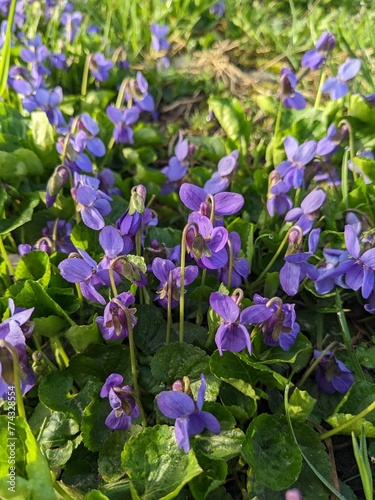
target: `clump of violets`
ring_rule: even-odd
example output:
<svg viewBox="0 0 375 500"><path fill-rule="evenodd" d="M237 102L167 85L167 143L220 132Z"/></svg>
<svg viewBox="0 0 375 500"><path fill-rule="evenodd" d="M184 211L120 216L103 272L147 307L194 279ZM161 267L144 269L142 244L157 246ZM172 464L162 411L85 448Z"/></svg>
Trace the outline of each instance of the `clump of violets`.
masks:
<svg viewBox="0 0 375 500"><path fill-rule="evenodd" d="M336 77L332 77L327 79L322 86L322 93L329 93L332 100L336 100L343 97L348 93L349 89L347 82L353 79L358 73L360 69L361 65L361 60L357 59L351 59L349 58L339 67L338 72Z"/></svg>
<svg viewBox="0 0 375 500"><path fill-rule="evenodd" d="M299 110L305 108L306 102L304 96L300 93L296 91L297 79L293 71L288 68L283 68L280 73L280 86L279 97L286 108L293 108Z"/></svg>
<svg viewBox="0 0 375 500"><path fill-rule="evenodd" d="M169 183L175 183L180 180L186 175L189 165L189 145L187 139L183 139L181 131L179 134L179 138L174 150L175 155L170 158L168 165L161 170L163 174L165 174ZM166 192L163 194L167 194Z"/></svg>
<svg viewBox="0 0 375 500"><path fill-rule="evenodd" d="M106 426L113 430L126 430L130 428L133 420L140 416L140 411L134 396L134 391L129 385L121 386L123 382L123 376L114 372L107 379L101 390L100 395L103 398L108 397L112 410L105 421Z"/></svg>
<svg viewBox="0 0 375 500"><path fill-rule="evenodd" d="M265 344L271 346L280 346L284 351L288 351L295 342L300 329L299 325L296 321L295 304L284 304L280 298L274 297L271 299L255 294L253 298L254 305L249 307L248 315L247 319L253 323L258 324L264 335L263 339Z"/></svg>
<svg viewBox="0 0 375 500"><path fill-rule="evenodd" d="M333 394L337 392L344 394L350 389L354 382L354 378L348 367L329 351L327 351L319 362L315 372L316 381L320 389L327 394ZM317 359L321 356L322 351L314 350L314 358Z"/></svg>
<svg viewBox="0 0 375 500"><path fill-rule="evenodd" d="M315 49L312 49L306 52L303 57L301 62L301 66L307 67L311 70L315 70L321 67L325 61L328 55L334 47L335 43L335 37L328 32L324 32L319 38L315 45Z"/></svg>
<svg viewBox="0 0 375 500"><path fill-rule="evenodd" d="M128 325L129 320L132 328L136 325L137 319L135 316L136 308L129 308L135 301L135 297L129 292L123 292L116 297L112 298L106 306L104 310L104 315L96 318L99 329L104 339L109 340L115 340L127 338L129 334Z"/></svg>
<svg viewBox="0 0 375 500"><path fill-rule="evenodd" d="M157 294L156 300L166 309L168 305L168 297L171 296L171 308L176 307L179 303L180 299L181 281L181 268L177 266L170 260L157 257L152 261L152 271L155 276L160 282L160 283L156 292ZM198 276L198 266L185 266L185 274L184 285L186 286L191 284Z"/></svg>
<svg viewBox="0 0 375 500"><path fill-rule="evenodd" d="M304 177L305 166L311 162L315 155L317 145L316 141L311 140L299 145L298 141L292 136L287 136L284 141L284 146L287 157L287 160L280 163L276 169L277 172L288 186L298 188L302 186Z"/></svg>
<svg viewBox="0 0 375 500"><path fill-rule="evenodd" d="M114 64L111 60L106 59L104 55L100 52L93 54L90 58L89 64L90 72L93 77L100 82L103 82L109 79L109 71L113 68Z"/></svg>
<svg viewBox="0 0 375 500"><path fill-rule="evenodd" d="M178 447L188 453L190 449L190 436L200 434L205 428L215 434L219 434L221 429L219 421L210 413L202 410L206 389L206 381L204 375L201 373L201 384L198 393L197 399L195 402L190 389L190 382L188 377L184 377L184 382L178 381L172 386L174 390L161 392L157 397L157 405L162 414L171 419L175 419L175 435Z"/></svg>
<svg viewBox="0 0 375 500"><path fill-rule="evenodd" d="M238 289L230 296L217 292L211 293L209 301L211 307L214 311L221 319L220 324L215 336L215 342L221 356L225 350L236 352L240 352L246 347L250 355L252 351L250 337L249 333L245 325L251 324L251 306L241 311L240 307L243 294L242 290Z"/></svg>
<svg viewBox="0 0 375 500"><path fill-rule="evenodd" d="M160 25L156 23L151 23L151 43L152 47L155 52L161 52L165 54L168 50L170 45L167 39L168 29L168 25ZM169 59L164 55L159 59L158 64L160 66L169 67L170 63Z"/></svg>

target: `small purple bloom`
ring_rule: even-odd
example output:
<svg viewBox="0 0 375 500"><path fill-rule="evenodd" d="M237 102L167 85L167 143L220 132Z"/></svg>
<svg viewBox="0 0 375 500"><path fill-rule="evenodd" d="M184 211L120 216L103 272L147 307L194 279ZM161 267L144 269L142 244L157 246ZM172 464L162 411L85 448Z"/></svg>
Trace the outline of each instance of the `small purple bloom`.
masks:
<svg viewBox="0 0 375 500"><path fill-rule="evenodd" d="M157 52L162 51L167 51L169 48L169 43L166 37L168 33L168 26L164 25L160 25L156 23L151 24L152 45L153 49Z"/></svg>
<svg viewBox="0 0 375 500"><path fill-rule="evenodd" d="M192 258L194 258L199 267L209 269L220 269L228 262L228 255L225 246L228 239L228 231L223 227L213 227L211 221L206 217L197 213L192 213L189 217L189 222L193 222L198 225L198 230L193 226L187 231L186 240L187 247Z"/></svg>
<svg viewBox="0 0 375 500"><path fill-rule="evenodd" d="M249 332L244 325L250 324L251 320L250 307L246 308L242 312L236 300L238 296L228 296L215 291L210 296L210 307L223 319L215 336L215 342L221 356L225 350L236 352L240 352L246 347L250 355L252 350Z"/></svg>
<svg viewBox="0 0 375 500"><path fill-rule="evenodd" d="M327 136L321 139L317 144L316 155L327 157L332 155L338 150L340 145L348 133L348 127L344 126L337 130L332 123L327 130Z"/></svg>
<svg viewBox="0 0 375 500"><path fill-rule="evenodd" d="M315 229L311 231L308 242L309 252L304 252L299 250L299 245L296 245L294 240L296 236L294 232L298 233L298 231L291 229L289 237L290 250L289 248L285 257L284 256L285 263L280 272L280 283L283 289L288 295L293 296L297 294L298 292L299 285L306 276L315 281L319 277L319 273L316 267L306 261L314 254L319 241L320 229Z"/></svg>
<svg viewBox="0 0 375 500"><path fill-rule="evenodd" d="M310 50L304 54L301 62L301 66L310 68L311 70L315 70L321 67L325 60L328 54L333 48L335 44L335 37L328 32L324 32L317 41L315 45L315 49Z"/></svg>
<svg viewBox="0 0 375 500"><path fill-rule="evenodd" d="M339 360L329 351L327 351L317 366L315 374L316 381L320 389L327 394L333 394L337 392L344 394L350 389L354 382L353 376L351 372L344 363ZM314 358L317 359L322 353L322 351L314 350Z"/></svg>
<svg viewBox="0 0 375 500"><path fill-rule="evenodd" d="M179 134L179 139L174 151L176 156L171 157L169 161L168 166L164 167L161 171L166 175L169 182L175 182L181 180L186 174L189 166L189 162L187 159L189 152L189 145L187 140L183 138L181 131Z"/></svg>
<svg viewBox="0 0 375 500"><path fill-rule="evenodd" d="M324 203L326 198L326 194L324 190L316 188L305 197L301 204L301 208L293 208L287 213L285 217L285 221L289 222L293 222L302 229L304 235L308 233L311 229L313 225L314 221L318 216L318 211Z"/></svg>
<svg viewBox="0 0 375 500"><path fill-rule="evenodd" d="M292 201L287 195L291 188L287 183L282 180L280 174L275 170L270 173L269 180L269 187L267 195L267 209L270 216L273 217L276 213L281 215L291 209L293 205Z"/></svg>
<svg viewBox="0 0 375 500"><path fill-rule="evenodd" d="M157 404L161 412L168 418L176 419L175 424L175 435L178 447L188 453L190 449L190 444L189 437L193 435L199 434L206 428L215 434L219 434L221 429L218 420L210 413L202 410L206 388L205 376L201 373L201 384L196 402L192 396L183 392L173 390L161 392L157 397Z"/></svg>
<svg viewBox="0 0 375 500"><path fill-rule="evenodd" d="M340 285L342 287L346 287L342 281L341 271L337 272L338 265L348 261L348 253L346 250L342 250L331 248L325 248L323 251L324 261L318 268L319 276L315 282L315 286L316 290L321 296L331 292L336 284Z"/></svg>
<svg viewBox="0 0 375 500"><path fill-rule="evenodd" d="M64 220L59 220L57 221L48 221L42 231L43 236L49 239L54 242L57 251L68 254L75 251L75 247L72 243L70 236L72 231L72 224Z"/></svg>
<svg viewBox="0 0 375 500"><path fill-rule="evenodd" d="M282 100L283 104L286 108L293 108L299 110L305 108L306 104L305 97L304 99L303 95L295 91L297 83L297 79L294 73L288 68L283 68L280 73L280 92L279 96Z"/></svg>
<svg viewBox="0 0 375 500"><path fill-rule="evenodd" d="M113 68L114 64L113 62L105 58L105 56L101 53L94 53L90 59L89 65L91 74L94 78L101 82L108 80L109 76L109 71Z"/></svg>
<svg viewBox="0 0 375 500"><path fill-rule="evenodd" d="M132 421L140 416L140 410L133 395L134 393L133 389L128 385L120 387L123 381L123 377L119 374L114 373L109 376L106 381L101 390L100 395L103 398L108 397L112 410L106 419L105 424L112 430L126 430L130 428Z"/></svg>
<svg viewBox="0 0 375 500"><path fill-rule="evenodd" d="M109 118L115 125L113 133L113 137L116 143L128 143L133 144L133 132L131 126L138 121L140 112L138 107L134 107L125 109L124 111L111 105L107 107L106 112Z"/></svg>
<svg viewBox="0 0 375 500"><path fill-rule="evenodd" d="M357 59L352 59L348 58L345 63L340 66L338 72L337 77L332 77L327 79L324 83L322 87L322 93L329 93L332 100L336 100L343 97L348 93L349 89L347 82L355 77L358 73L360 69L361 65L361 60Z"/></svg>
<svg viewBox="0 0 375 500"><path fill-rule="evenodd" d="M226 6L225 1L224 2L223 0L216 3L210 7L210 13L218 17L222 17L224 14L226 10Z"/></svg>
<svg viewBox="0 0 375 500"><path fill-rule="evenodd" d="M128 307L135 302L135 297L129 292L124 292L115 297L105 306L104 315L95 318L104 339L109 340L115 340L127 338L129 333L128 328L128 323L127 314L129 315L132 327L137 323L137 318L134 316L136 309Z"/></svg>
<svg viewBox="0 0 375 500"><path fill-rule="evenodd" d="M287 184L296 188L302 187L305 167L315 156L317 144L316 141L311 140L299 145L298 141L292 136L287 136L284 141L284 146L288 160L282 162L277 166L276 170Z"/></svg>
<svg viewBox="0 0 375 500"><path fill-rule="evenodd" d="M175 266L171 260L164 259L157 257L152 261L152 271L155 276L160 282L160 284L156 292L158 296L155 298L164 308L168 308L168 296L171 295L171 307L174 308L179 304L181 283L181 268ZM184 283L185 287L193 282L198 277L198 268L195 266L187 266L185 269L185 276Z"/></svg>
<svg viewBox="0 0 375 500"><path fill-rule="evenodd" d="M299 325L296 321L295 304L284 304L277 296L270 300L255 293L253 299L255 305L249 307L248 315L247 319L254 323L259 323L264 336L263 340L266 345L273 346L280 346L284 351L288 351L295 342L300 329Z"/></svg>
<svg viewBox="0 0 375 500"><path fill-rule="evenodd" d="M65 38L69 43L73 42L77 34L79 29L82 22L83 17L82 13L77 11L75 12L69 12L66 8L66 11L62 13L60 20L61 25L65 26Z"/></svg>
<svg viewBox="0 0 375 500"><path fill-rule="evenodd" d="M207 193L212 194L216 194L226 190L229 186L233 175L237 166L238 155L238 151L235 150L226 156L221 159L218 164L218 171L213 174L209 180L205 183L204 188Z"/></svg>

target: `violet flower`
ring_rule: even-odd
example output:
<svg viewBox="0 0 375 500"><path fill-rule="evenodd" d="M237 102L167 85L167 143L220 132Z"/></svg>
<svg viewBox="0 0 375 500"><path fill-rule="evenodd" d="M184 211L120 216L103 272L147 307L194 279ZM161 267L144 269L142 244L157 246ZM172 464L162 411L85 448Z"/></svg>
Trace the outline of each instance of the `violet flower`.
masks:
<svg viewBox="0 0 375 500"><path fill-rule="evenodd" d="M87 148L90 153L97 157L104 157L106 150L104 144L100 138L96 137L99 132L99 128L95 121L86 113L82 113L77 122L78 133L76 135L76 143L79 144L79 149L82 151Z"/></svg>
<svg viewBox="0 0 375 500"><path fill-rule="evenodd" d="M167 310L168 304L168 296L171 295L171 307L173 308L177 306L180 300L181 278L181 268L175 266L171 260L164 259L157 257L152 261L152 271L155 276L160 282L155 299ZM198 266L185 266L185 273L184 286L190 285L198 276Z"/></svg>
<svg viewBox="0 0 375 500"><path fill-rule="evenodd" d="M349 89L347 82L354 78L358 73L360 69L361 65L361 59L352 59L348 58L339 68L337 75L337 77L333 77L329 78L323 83L322 88L322 93L329 93L332 100L336 100L343 97L348 93Z"/></svg>
<svg viewBox="0 0 375 500"><path fill-rule="evenodd" d="M112 122L115 126L113 133L113 137L116 143L128 143L133 144L133 132L131 126L136 123L139 118L140 110L136 107L128 108L123 111L111 105L106 108L107 115Z"/></svg>
<svg viewBox="0 0 375 500"><path fill-rule="evenodd" d="M226 10L226 5L224 0L220 0L222 1L219 1L210 7L209 12L210 10L210 13L218 17L222 17L224 14Z"/></svg>
<svg viewBox="0 0 375 500"><path fill-rule="evenodd" d="M78 11L70 12L66 10L66 11L62 13L60 20L61 25L65 26L65 38L70 44L74 41L81 25L83 17L82 13Z"/></svg>
<svg viewBox="0 0 375 500"><path fill-rule="evenodd" d="M218 420L210 413L202 410L206 388L205 376L201 373L201 385L198 394L196 402L191 395L175 390L161 392L157 397L157 404L160 410L166 417L175 419L175 435L178 447L188 453L190 449L190 444L189 437L193 435L199 434L206 428L215 434L219 434L221 429Z"/></svg>
<svg viewBox="0 0 375 500"><path fill-rule="evenodd" d="M272 218L276 213L281 215L291 209L293 205L292 201L287 195L291 188L285 181L281 180L280 174L275 170L270 173L269 180L269 186L267 196L267 211Z"/></svg>
<svg viewBox="0 0 375 500"><path fill-rule="evenodd" d="M175 182L181 180L186 174L189 166L189 162L187 159L189 151L189 145L187 140L183 138L181 131L179 134L179 139L174 149L175 155L171 157L167 166L161 169L162 173L166 175L169 182Z"/></svg>
<svg viewBox="0 0 375 500"><path fill-rule="evenodd" d="M79 253L62 261L58 266L62 277L67 281L71 283L78 283L80 287L83 296L88 300L101 303L103 305L107 304L105 300L98 292L95 287L95 285L109 284L109 275L107 270L98 270L96 262L84 250L77 248Z"/></svg>
<svg viewBox="0 0 375 500"><path fill-rule="evenodd" d="M329 351L327 351L317 366L315 374L316 381L320 389L327 394L333 394L337 392L344 394L350 389L354 382L354 378L350 370L346 366L345 364L338 359ZM314 358L316 359L321 355L322 351L314 350Z"/></svg>
<svg viewBox="0 0 375 500"><path fill-rule="evenodd" d="M229 186L234 172L237 166L238 155L238 151L235 150L226 156L221 159L218 164L218 171L213 173L210 179L205 183L204 188L207 193L212 194L216 194L226 190Z"/></svg>
<svg viewBox="0 0 375 500"><path fill-rule="evenodd" d="M54 242L57 251L68 254L75 251L75 247L72 243L70 236L72 231L72 223L59 219L56 224L56 221L49 221L46 223L46 227L42 229L42 235L47 238Z"/></svg>
<svg viewBox="0 0 375 500"><path fill-rule="evenodd" d="M249 306L241 312L240 307L236 300L237 296L231 297L214 291L210 296L209 302L211 307L222 320L215 336L215 342L221 356L225 350L236 352L240 352L246 347L251 356L252 349L249 332L244 325L251 324L251 311Z"/></svg>
<svg viewBox="0 0 375 500"><path fill-rule="evenodd" d="M238 233L233 231L234 232L229 233L228 240L232 243L233 261L232 275L231 284L228 283L229 273L229 259L227 264L218 270L218 279L222 282L227 283L228 287L238 287L242 284L242 280L246 280L246 279L249 274L250 270L249 263L245 258L238 258L237 256L241 248L241 241L240 237ZM228 242L227 244L228 255L229 255Z"/></svg>
<svg viewBox="0 0 375 500"><path fill-rule="evenodd" d="M318 156L322 156L327 157L333 155L339 148L342 142L348 133L348 128L345 126L343 126L339 129L335 129L337 128L332 123L327 130L327 136L318 141L317 146L316 153Z"/></svg>
<svg viewBox="0 0 375 500"><path fill-rule="evenodd" d="M50 91L43 88L39 88L34 95L27 97L22 101L23 106L27 111L31 112L39 108L45 112L51 125L58 127L64 125L65 123L62 113L58 107L58 105L62 102L63 96L61 87L57 87Z"/></svg>
<svg viewBox="0 0 375 500"><path fill-rule="evenodd" d="M112 410L106 419L105 424L112 430L126 430L130 428L133 420L140 416L140 410L133 395L134 393L133 389L127 385L121 387L124 378L119 374L113 373L107 379L101 390L100 395L103 398L108 397Z"/></svg>
<svg viewBox="0 0 375 500"><path fill-rule="evenodd" d="M95 230L99 230L103 228L105 224L103 217L109 214L111 210L111 207L109 201L113 201L110 197L98 189L100 180L83 175L78 175L75 171L74 176L74 186L71 190L72 197L77 204L77 211L80 212L84 224Z"/></svg>
<svg viewBox="0 0 375 500"><path fill-rule="evenodd" d="M109 76L109 71L113 68L114 64L113 62L105 58L105 57L102 53L96 52L98 53L93 54L89 62L89 66L91 75L97 80L101 82L108 80Z"/></svg>
<svg viewBox="0 0 375 500"><path fill-rule="evenodd" d="M104 339L109 340L115 340L127 338L129 336L127 314L130 316L132 329L137 322L137 318L135 317L136 309L134 308L129 308L129 306L135 302L135 297L129 292L123 292L112 299L106 306L104 310L104 315L96 318L99 329Z"/></svg>
<svg viewBox="0 0 375 500"><path fill-rule="evenodd" d="M331 248L326 248L323 250L324 262L318 267L319 277L315 281L315 287L317 292L321 295L325 295L331 292L336 284L342 287L346 287L343 281L343 276L340 270L337 273L338 266L344 262L348 262L348 253L346 250L342 250Z"/></svg>
<svg viewBox="0 0 375 500"><path fill-rule="evenodd" d="M186 244L192 258L194 258L199 267L206 269L220 269L228 262L228 255L225 246L228 239L228 233L226 229L222 227L213 227L211 221L206 217L197 213L192 213L189 218L189 222L193 222L198 225L198 232L195 227L190 227L186 236Z"/></svg>
<svg viewBox="0 0 375 500"><path fill-rule="evenodd" d="M293 186L294 188L298 188L302 186L304 174L304 167L315 157L317 142L312 140L299 145L298 141L292 136L287 136L284 141L284 146L287 157L287 160L282 162L277 166L276 170L287 184Z"/></svg>
<svg viewBox="0 0 375 500"><path fill-rule="evenodd" d="M65 185L69 178L69 172L67 168L61 165L56 167L53 173L49 179L47 183L46 192L46 204L47 208L51 208L55 202L58 194Z"/></svg>
<svg viewBox="0 0 375 500"><path fill-rule="evenodd" d="M285 304L277 297L270 299L255 294L253 300L255 305L249 307L248 318L251 323L259 323L262 331L264 335L263 339L265 344L271 346L280 346L284 351L288 351L295 342L300 329L299 325L296 321L295 304Z"/></svg>
<svg viewBox="0 0 375 500"><path fill-rule="evenodd" d="M294 73L288 68L283 68L280 73L280 90L279 97L281 98L283 105L287 108L293 108L299 110L305 108L306 104L305 97L304 99L303 95L295 91L297 83L297 79Z"/></svg>
<svg viewBox="0 0 375 500"><path fill-rule="evenodd" d="M284 256L285 263L280 272L280 283L283 289L288 295L293 296L297 294L298 292L299 285L306 276L315 281L319 277L319 273L315 266L314 266L306 261L314 254L319 241L320 229L315 229L311 231L308 241L308 252L303 252L299 251L299 245L296 246L296 242L298 238L298 230L291 229L289 236L289 248L285 258ZM294 253L289 253L290 250Z"/></svg>
<svg viewBox="0 0 375 500"><path fill-rule="evenodd" d="M211 212L212 208L211 204L207 201L209 193L203 188L187 183L181 185L179 193L180 198L186 207L192 210L196 213L203 215L207 217L211 217ZM238 212L244 204L244 199L241 194L229 192L224 192L213 195L215 216L219 216L232 215Z"/></svg>
<svg viewBox="0 0 375 500"><path fill-rule="evenodd" d="M305 53L303 57L301 62L301 66L310 68L310 70L315 70L321 67L325 60L328 54L333 48L335 44L335 37L328 32L324 32L317 41L315 45L315 49L310 50Z"/></svg>
<svg viewBox="0 0 375 500"><path fill-rule="evenodd" d="M293 222L302 229L304 235L308 233L311 229L313 225L314 221L318 216L318 211L324 203L326 198L326 193L323 189L316 188L307 195L301 203L301 208L293 208L287 213L285 217L285 221L289 222Z"/></svg>
<svg viewBox="0 0 375 500"><path fill-rule="evenodd" d="M169 48L169 43L166 38L168 31L168 25L160 25L156 23L151 23L151 32L152 42L151 40L152 47L156 52L163 51L167 51Z"/></svg>

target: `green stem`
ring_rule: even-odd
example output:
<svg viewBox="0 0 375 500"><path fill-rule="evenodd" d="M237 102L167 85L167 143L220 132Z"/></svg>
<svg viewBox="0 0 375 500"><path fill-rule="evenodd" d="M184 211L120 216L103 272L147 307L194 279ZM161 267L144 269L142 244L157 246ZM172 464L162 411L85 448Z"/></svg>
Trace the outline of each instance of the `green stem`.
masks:
<svg viewBox="0 0 375 500"><path fill-rule="evenodd" d="M375 401L368 406L368 407L348 421L347 421L338 427L327 432L321 435L320 438L322 440L326 439L334 435L339 434L346 429L349 428L355 423L375 409Z"/></svg>
<svg viewBox="0 0 375 500"><path fill-rule="evenodd" d="M109 267L109 274L111 287L114 297L117 297L118 295L117 287L116 286L114 276L114 265L117 261L117 259L114 259L111 263Z"/></svg>
<svg viewBox="0 0 375 500"><path fill-rule="evenodd" d="M90 54L86 57L84 69L82 77L81 94L81 98L84 99L87 93L87 88L89 72L90 63L92 58L92 54Z"/></svg>
<svg viewBox="0 0 375 500"><path fill-rule="evenodd" d="M203 294L206 277L207 271L207 269L203 269L202 273L200 290L199 293L199 297L198 308L196 316L196 324L201 325L203 319L202 310Z"/></svg>
<svg viewBox="0 0 375 500"><path fill-rule="evenodd" d="M344 311L343 310L342 303L339 290L336 288L336 300L337 314L341 328L342 333L345 346L346 346L352 365L356 373L361 380L366 380L361 366L355 353L352 348L352 340L347 323Z"/></svg>
<svg viewBox="0 0 375 500"><path fill-rule="evenodd" d="M343 157L341 171L341 183L342 199L346 209L348 209L349 205L348 204L348 167L347 163L348 163L349 152L345 150Z"/></svg>
<svg viewBox="0 0 375 500"><path fill-rule="evenodd" d="M317 93L314 105L315 110L316 109L318 109L320 102L322 94L322 87L324 83L326 75L326 65L323 65L320 76L319 84Z"/></svg>
<svg viewBox="0 0 375 500"><path fill-rule="evenodd" d="M14 268L9 258L4 245L2 236L0 236L0 251L3 258L8 268L9 274L12 276L14 276L15 272Z"/></svg>
<svg viewBox="0 0 375 500"><path fill-rule="evenodd" d="M69 365L69 358L66 353L64 348L59 338L58 337L54 337L50 340L54 342L55 348L55 357L58 364L60 368L67 368Z"/></svg>
<svg viewBox="0 0 375 500"><path fill-rule="evenodd" d="M318 358L314 360L314 361L306 371L296 386L299 388L303 386L304 383L320 362L323 358L327 352L331 350L338 344L337 341L334 341L327 346L321 353Z"/></svg>
<svg viewBox="0 0 375 500"><path fill-rule="evenodd" d="M344 119L340 121L338 125L339 127L343 125L344 123L348 129L349 139L349 143L350 159L352 163L353 168L352 173L353 177L353 181L356 182L357 178L357 173L355 170L354 160L355 156L354 137L354 133L350 123L345 119Z"/></svg>
<svg viewBox="0 0 375 500"><path fill-rule="evenodd" d="M166 345L168 345L170 340L170 335L172 320L172 310L171 306L172 304L173 284L173 280L172 271L170 271L169 274L168 278L167 299L167 318L166 339Z"/></svg>
<svg viewBox="0 0 375 500"><path fill-rule="evenodd" d="M181 255L180 264L181 268L180 279L180 316L179 341L182 343L184 340L184 311L185 303L184 299L185 289L185 266L186 258L185 260L186 254L186 240L187 232L191 227L195 227L196 233L199 233L199 226L195 223L191 222L191 223L186 224L183 230L182 236L181 247Z"/></svg>
<svg viewBox="0 0 375 500"><path fill-rule="evenodd" d="M283 106L281 97L280 96L278 111L275 126L274 137L276 138L279 132L281 122L282 112Z"/></svg>
<svg viewBox="0 0 375 500"><path fill-rule="evenodd" d="M26 420L26 415L23 402L21 387L21 380L20 373L19 358L17 350L9 343L4 340L0 339L0 348L4 348L8 350L12 357L13 365L14 384L16 396L17 406L19 416L20 416Z"/></svg>
<svg viewBox="0 0 375 500"><path fill-rule="evenodd" d="M228 279L227 281L228 291L231 287L231 285L233 270L234 261L233 248L232 244L229 238L227 242L228 246L229 261L228 266Z"/></svg>

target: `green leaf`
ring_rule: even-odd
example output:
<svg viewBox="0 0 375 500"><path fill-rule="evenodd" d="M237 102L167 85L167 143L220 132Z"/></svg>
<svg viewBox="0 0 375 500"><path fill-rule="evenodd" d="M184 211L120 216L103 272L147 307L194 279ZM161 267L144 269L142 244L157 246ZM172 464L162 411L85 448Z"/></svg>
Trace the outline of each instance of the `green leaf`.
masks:
<svg viewBox="0 0 375 500"><path fill-rule="evenodd" d="M38 156L46 167L51 168L51 165L56 165L57 163L58 154L55 148L55 134L53 126L49 122L46 113L42 111L34 111L31 115L31 131L34 148Z"/></svg>
<svg viewBox="0 0 375 500"><path fill-rule="evenodd" d="M41 161L37 155L31 150L23 148L20 148L13 152L13 154L18 160L23 162L26 166L28 176L39 176L43 175L43 166Z"/></svg>
<svg viewBox="0 0 375 500"><path fill-rule="evenodd" d="M233 429L224 429L218 434L213 434L208 431L204 431L203 433L190 438L193 449L197 452L201 452L209 458L216 460L229 460L240 454L245 437L244 433L240 429L237 428Z"/></svg>
<svg viewBox="0 0 375 500"><path fill-rule="evenodd" d="M204 455L199 453L197 457L199 465L203 470L203 473L189 481L189 487L195 500L204 500L210 492L214 490L223 484L224 484L227 474L228 468L226 462L222 460L213 460Z"/></svg>
<svg viewBox="0 0 375 500"><path fill-rule="evenodd" d="M22 290L15 298L15 303L17 306L26 308L35 307L34 316L38 317L47 317L51 315L59 316L65 319L70 323L72 323L71 319L65 311L49 296L44 288L37 282L31 280L27 280Z"/></svg>
<svg viewBox="0 0 375 500"><path fill-rule="evenodd" d="M373 160L368 158L364 158L355 157L353 160L354 164L358 167L362 173L372 181L375 181L375 160Z"/></svg>
<svg viewBox="0 0 375 500"><path fill-rule="evenodd" d="M157 240L159 244L164 244L166 247L171 248L181 243L182 231L174 229L168 228L160 228L152 226L148 230L145 243L146 246L149 246L152 240Z"/></svg>
<svg viewBox="0 0 375 500"><path fill-rule="evenodd" d="M14 486L15 491L19 496L13 498L37 498L40 500L50 500L57 499L53 486L50 470L47 460L42 453L36 440L27 422L21 417L15 417L12 427L15 437L15 441L9 441L9 437L8 426L9 418L2 416L0 418L0 457L0 495L4 498L11 498L8 488ZM12 456L10 445L14 442L14 463L8 463ZM12 480L9 475L13 471L15 478L15 485L7 482ZM15 469L10 469L10 467L15 467ZM22 495L26 493L26 497Z"/></svg>
<svg viewBox="0 0 375 500"><path fill-rule="evenodd" d="M75 225L70 235L72 243L77 247L84 250L88 251L92 254L102 253L103 251L100 245L99 240L99 232L91 229L81 222L79 224Z"/></svg>
<svg viewBox="0 0 375 500"><path fill-rule="evenodd" d="M122 465L131 480L131 485L136 497L151 500L155 498L162 500L172 500L188 482L202 472L193 451L186 453L178 448L175 437L173 427L156 425L158 426L144 429L126 443L122 455Z"/></svg>
<svg viewBox="0 0 375 500"><path fill-rule="evenodd" d="M217 119L229 138L235 143L243 156L246 156L249 145L251 129L249 120L248 120L240 103L236 98L229 99L225 98L217 98L211 97L208 101L208 105L214 113L216 118Z"/></svg>
<svg viewBox="0 0 375 500"><path fill-rule="evenodd" d="M31 220L33 215L34 209L39 203L40 199L38 193L29 193L24 195L24 198L19 207L19 215L0 220L0 236L4 235L14 230L23 225Z"/></svg>
<svg viewBox="0 0 375 500"><path fill-rule="evenodd" d="M35 318L33 320L35 324L34 332L40 335L50 338L55 336L59 334L59 333L66 324L65 320L55 315L50 315L52 316Z"/></svg>
<svg viewBox="0 0 375 500"><path fill-rule="evenodd" d="M85 500L109 500L109 497L105 495L98 490L94 489L95 490L91 490L85 497L84 496Z"/></svg>
<svg viewBox="0 0 375 500"><path fill-rule="evenodd" d="M61 411L68 417L72 417L79 423L81 422L84 410L92 400L92 397L98 395L102 385L95 380L88 380L80 392L72 392L73 384L73 376L66 370L51 373L41 380L39 387L39 396L40 400L46 407L56 411Z"/></svg>
<svg viewBox="0 0 375 500"><path fill-rule="evenodd" d="M94 321L88 325L79 325L71 326L65 333L66 337L77 353L78 352L82 352L91 344L99 343L102 339L96 321Z"/></svg>
<svg viewBox="0 0 375 500"><path fill-rule="evenodd" d="M170 385L176 380L188 376L193 379L199 379L201 373L209 373L209 357L205 352L199 348L189 344L183 343L173 343L163 347L156 353L151 362L151 370L155 379Z"/></svg>
<svg viewBox="0 0 375 500"><path fill-rule="evenodd" d="M310 396L308 392L295 388L290 398L289 403L289 411L290 415L293 420L304 421L306 420L312 411L317 401Z"/></svg>
<svg viewBox="0 0 375 500"><path fill-rule="evenodd" d="M357 415L368 407L375 399L375 384L366 380L355 382L338 405L334 413L348 413L353 415ZM364 419L375 425L375 410L366 415Z"/></svg>
<svg viewBox="0 0 375 500"><path fill-rule="evenodd" d="M112 410L108 400L106 398L102 399L95 399L84 409L81 428L83 441L86 447L91 451L99 451L107 437L111 434L111 430L105 425L105 420Z"/></svg>
<svg viewBox="0 0 375 500"><path fill-rule="evenodd" d="M165 344L166 330L166 322L163 317L160 308L158 308L153 305L144 305L138 308L137 315L137 323L134 329L134 340L137 347L146 354L153 354Z"/></svg>
<svg viewBox="0 0 375 500"><path fill-rule="evenodd" d="M19 262L15 272L15 276L17 280L31 280L38 281L43 287L47 287L49 283L51 275L51 268L48 254L46 252L39 250L35 250L23 256Z"/></svg>
<svg viewBox="0 0 375 500"><path fill-rule="evenodd" d="M277 346L271 347L267 346L259 353L258 357L260 361L266 364L271 364L281 362L294 363L300 353L305 353L310 355L312 351L312 346L310 342L303 334L299 333L294 344L290 348L288 351L284 351L281 347Z"/></svg>
<svg viewBox="0 0 375 500"><path fill-rule="evenodd" d="M3 181L13 183L18 180L19 180L27 175L27 168L24 162L17 158L13 153L9 153L4 151L0 151L0 179Z"/></svg>
<svg viewBox="0 0 375 500"><path fill-rule="evenodd" d="M300 474L302 463L302 456L299 448L295 442L292 434L288 431L286 417L279 415L274 415L262 414L254 419L249 426L246 435L242 450L242 456L249 465L255 474L256 480L273 490L278 491L287 488L293 484Z"/></svg>
<svg viewBox="0 0 375 500"><path fill-rule="evenodd" d="M110 433L110 434L101 446L98 463L98 468L99 472L105 481L112 483L118 481L125 474L121 466L121 454L125 445L133 435L134 436L143 429L141 426L133 424L128 430L124 431L120 430L115 432Z"/></svg>
<svg viewBox="0 0 375 500"><path fill-rule="evenodd" d="M143 126L134 131L133 135L134 143L135 147L151 145L152 146L158 145L163 143L163 138L157 130L148 126Z"/></svg>
<svg viewBox="0 0 375 500"><path fill-rule="evenodd" d="M68 370L81 387L87 380L96 380L104 383L108 376L113 373L118 373L124 376L124 385L128 384L132 384L132 380L130 364L130 357L129 348L124 345L114 345L94 344L89 346L87 350L83 353L78 354L71 358Z"/></svg>

